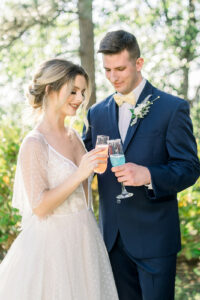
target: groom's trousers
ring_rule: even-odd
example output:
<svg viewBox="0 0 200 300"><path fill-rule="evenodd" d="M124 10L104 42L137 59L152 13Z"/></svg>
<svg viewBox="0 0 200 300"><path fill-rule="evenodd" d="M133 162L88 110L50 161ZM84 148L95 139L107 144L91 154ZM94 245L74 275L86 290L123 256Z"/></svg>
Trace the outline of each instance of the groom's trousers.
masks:
<svg viewBox="0 0 200 300"><path fill-rule="evenodd" d="M119 300L173 300L174 298L175 281L176 269L176 254L165 257L146 259L140 259L132 257L127 251L124 246L121 238L119 233L118 236L112 249L109 254L110 259L114 275L119 297Z"/></svg>

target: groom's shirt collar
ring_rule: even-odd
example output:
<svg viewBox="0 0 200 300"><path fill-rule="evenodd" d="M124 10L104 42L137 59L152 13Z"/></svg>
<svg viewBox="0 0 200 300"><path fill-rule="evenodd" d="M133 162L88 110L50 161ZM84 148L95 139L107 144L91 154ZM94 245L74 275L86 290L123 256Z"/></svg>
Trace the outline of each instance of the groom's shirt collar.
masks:
<svg viewBox="0 0 200 300"><path fill-rule="evenodd" d="M136 103L142 91L143 90L146 83L146 79L144 78L143 78L139 85L134 89L132 91L134 94L136 101ZM121 95L123 94L119 93L117 94ZM122 106L125 104L127 103L123 103ZM132 105L129 106L132 107Z"/></svg>

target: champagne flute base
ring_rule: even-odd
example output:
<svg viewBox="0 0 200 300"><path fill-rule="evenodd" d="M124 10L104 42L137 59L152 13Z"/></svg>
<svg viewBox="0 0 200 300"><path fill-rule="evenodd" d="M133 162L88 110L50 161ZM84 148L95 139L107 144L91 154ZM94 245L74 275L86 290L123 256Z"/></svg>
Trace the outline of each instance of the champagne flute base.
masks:
<svg viewBox="0 0 200 300"><path fill-rule="evenodd" d="M117 196L116 195L117 203L120 204L121 203L121 199L125 199L133 196L135 194L131 193L126 192L128 193L123 193Z"/></svg>

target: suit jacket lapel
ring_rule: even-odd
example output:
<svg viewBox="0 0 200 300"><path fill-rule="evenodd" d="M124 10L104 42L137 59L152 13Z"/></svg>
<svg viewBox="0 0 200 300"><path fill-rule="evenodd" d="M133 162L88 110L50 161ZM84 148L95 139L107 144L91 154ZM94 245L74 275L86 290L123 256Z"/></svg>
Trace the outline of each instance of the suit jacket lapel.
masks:
<svg viewBox="0 0 200 300"><path fill-rule="evenodd" d="M138 119L136 123L132 126L129 125L127 133L123 146L123 151L125 152L131 140L132 140L135 133L142 119ZM152 85L147 81L143 90L142 93L141 93L136 105L140 104L148 95L153 93L152 89L153 89ZM131 124L131 121L130 122Z"/></svg>
<svg viewBox="0 0 200 300"><path fill-rule="evenodd" d="M111 131L110 138L111 139L119 139L120 137L120 135L118 125L118 107L116 103L113 98L113 96L111 96L108 102L108 116L107 116L109 120L109 127Z"/></svg>

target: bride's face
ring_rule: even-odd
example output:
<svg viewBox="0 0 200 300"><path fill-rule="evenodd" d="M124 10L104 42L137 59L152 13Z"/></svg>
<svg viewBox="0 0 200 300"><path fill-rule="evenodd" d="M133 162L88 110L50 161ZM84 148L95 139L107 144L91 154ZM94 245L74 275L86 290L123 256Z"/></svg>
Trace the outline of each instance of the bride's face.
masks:
<svg viewBox="0 0 200 300"><path fill-rule="evenodd" d="M75 79L73 88L71 93L69 96L69 92L68 83L64 84L59 91L53 96L56 96L56 101L54 101L54 109L60 114L58 115L69 116L73 116L75 115L77 110L84 100L85 98L85 93L87 86L86 79L81 75L77 75Z"/></svg>

